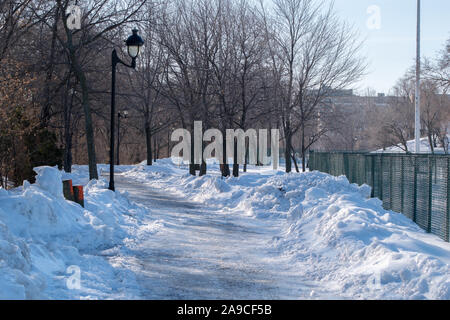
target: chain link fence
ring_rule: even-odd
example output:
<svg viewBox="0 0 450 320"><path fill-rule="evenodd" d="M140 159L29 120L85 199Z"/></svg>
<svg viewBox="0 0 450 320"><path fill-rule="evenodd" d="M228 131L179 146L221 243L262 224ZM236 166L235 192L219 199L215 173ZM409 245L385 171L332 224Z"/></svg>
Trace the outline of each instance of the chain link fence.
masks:
<svg viewBox="0 0 450 320"><path fill-rule="evenodd" d="M450 237L449 225L450 221L450 155L412 154L358 153L350 152L317 152L311 151L309 155L309 167L310 171L316 170L336 176L345 175L351 183L355 183L359 185L366 184L372 187L372 197L376 197L382 200L384 209L402 213L428 232L435 234L448 242Z"/></svg>

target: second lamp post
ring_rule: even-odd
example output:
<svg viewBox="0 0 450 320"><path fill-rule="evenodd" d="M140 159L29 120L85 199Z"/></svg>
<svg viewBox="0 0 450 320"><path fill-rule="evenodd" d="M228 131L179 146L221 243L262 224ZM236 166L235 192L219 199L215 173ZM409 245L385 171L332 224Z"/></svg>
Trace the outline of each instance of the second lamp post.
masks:
<svg viewBox="0 0 450 320"><path fill-rule="evenodd" d="M133 28L132 34L126 41L127 50L129 55L132 59L131 65L125 63L119 58L115 49L112 52L112 79L111 102L111 111L110 144L110 173L109 190L115 191L114 180L114 153L115 119L115 98L116 76L116 67L119 63L127 67L135 69L136 65L136 59L139 54L140 48L145 43L142 39L138 34L138 30Z"/></svg>
<svg viewBox="0 0 450 320"><path fill-rule="evenodd" d="M128 111L124 111L122 112L118 112L117 116L118 118L118 122L117 120L118 125L117 130L117 147L116 164L119 165L120 165L120 120L121 118L126 119L128 116Z"/></svg>

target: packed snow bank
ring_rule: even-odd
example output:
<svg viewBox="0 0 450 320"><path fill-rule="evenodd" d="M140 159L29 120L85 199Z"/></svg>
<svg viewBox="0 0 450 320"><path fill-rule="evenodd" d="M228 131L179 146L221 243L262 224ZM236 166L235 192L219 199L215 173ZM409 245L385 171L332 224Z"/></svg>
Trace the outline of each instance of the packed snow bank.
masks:
<svg viewBox="0 0 450 320"><path fill-rule="evenodd" d="M35 184L31 185L26 181L22 187L7 191L0 188L0 299L35 299L112 298L133 298L138 293L132 292L134 277L130 272L113 266L101 255L107 255L107 250L118 246L137 229L139 217L147 211L130 202L124 194L109 192L105 181L91 181L85 188L85 208L64 199L62 189L62 175L57 169L49 167L35 168L37 175ZM73 280L79 270L80 286ZM123 292L124 285L130 288L130 292ZM72 281L76 285L68 285L68 281ZM80 179L82 174L78 172Z"/></svg>
<svg viewBox="0 0 450 320"><path fill-rule="evenodd" d="M270 244L283 255L288 256L292 264L298 266L298 273L304 276L305 280L318 281L326 288L344 298L379 299L450 299L450 245L433 235L427 234L405 216L383 209L381 201L377 199L370 199L370 187L350 184L344 176L336 177L317 172L285 174L281 171L261 174L261 168L250 168L248 173L242 173L239 178L221 178L217 166L209 166L208 176L196 177L186 174L186 169L172 164L170 159L163 159L150 168L142 164L124 174L165 190L196 201L217 211L242 214L259 219L281 219L285 221L285 228L282 234L276 235Z"/></svg>
<svg viewBox="0 0 450 320"><path fill-rule="evenodd" d="M414 223L402 215L384 210L379 199L369 199L370 187L364 186L359 188L355 185L350 185L344 177L336 178L315 172L305 175L311 177L299 181L302 186L300 193L289 199L296 204L296 219L291 219L284 238L276 242L276 245L290 253L294 261L301 262L302 271L332 286L343 295L358 298L417 299L450 299L450 245L431 235L427 235ZM305 259L309 262L306 266L302 263Z"/></svg>

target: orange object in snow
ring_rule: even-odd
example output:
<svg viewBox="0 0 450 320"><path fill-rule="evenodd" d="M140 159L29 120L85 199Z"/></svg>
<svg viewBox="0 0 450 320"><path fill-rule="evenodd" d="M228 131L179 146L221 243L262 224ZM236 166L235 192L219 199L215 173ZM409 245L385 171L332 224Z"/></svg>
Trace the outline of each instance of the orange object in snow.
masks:
<svg viewBox="0 0 450 320"><path fill-rule="evenodd" d="M83 186L73 186L74 194L74 201L79 204L83 207L84 207L84 197Z"/></svg>
<svg viewBox="0 0 450 320"><path fill-rule="evenodd" d="M74 201L74 192L72 184L72 180L66 180L64 181L63 182L63 192L65 199L72 201Z"/></svg>

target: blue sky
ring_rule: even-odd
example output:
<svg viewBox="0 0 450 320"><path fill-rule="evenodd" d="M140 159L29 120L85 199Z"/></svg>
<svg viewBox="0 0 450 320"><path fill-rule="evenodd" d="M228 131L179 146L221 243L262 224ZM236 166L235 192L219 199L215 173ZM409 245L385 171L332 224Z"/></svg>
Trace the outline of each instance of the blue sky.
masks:
<svg viewBox="0 0 450 320"><path fill-rule="evenodd" d="M367 57L369 65L368 74L356 87L361 91L368 87L372 88L379 92L388 93L389 90L410 66L414 65L416 45L416 0L334 0L336 12L338 16L352 24L359 32L361 36L365 41L363 52ZM450 0L422 0L422 56L432 57L443 48L446 39L450 38ZM378 6L380 14L380 28L376 29L367 27L367 22L374 12L370 14L366 12L370 6Z"/></svg>

